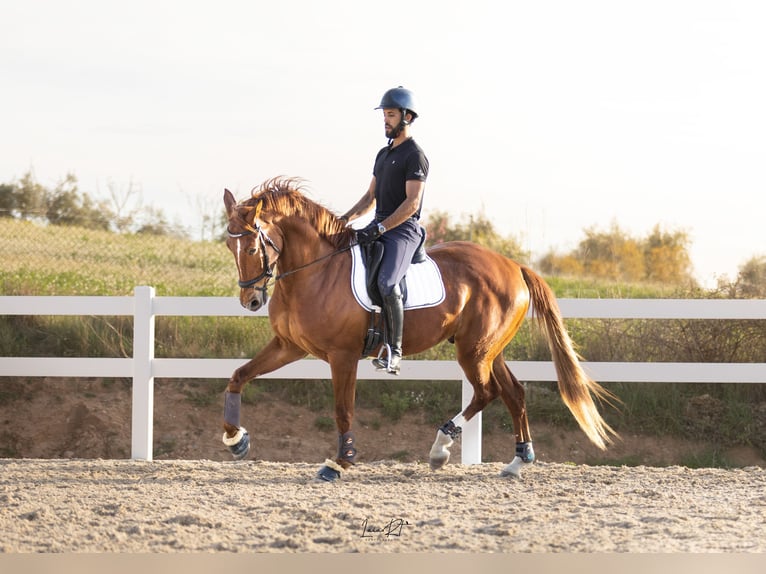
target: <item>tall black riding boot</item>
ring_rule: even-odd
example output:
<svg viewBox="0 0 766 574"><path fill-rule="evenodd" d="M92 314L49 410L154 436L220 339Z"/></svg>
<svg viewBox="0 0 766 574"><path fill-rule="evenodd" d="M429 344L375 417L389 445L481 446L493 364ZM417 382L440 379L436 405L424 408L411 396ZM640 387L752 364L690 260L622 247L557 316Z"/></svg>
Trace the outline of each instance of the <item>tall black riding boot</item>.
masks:
<svg viewBox="0 0 766 574"><path fill-rule="evenodd" d="M404 316L403 302L401 292L397 286L389 295L383 297L383 311L386 330L385 328L386 342L389 350L388 357L384 360L382 352L373 362L374 366L379 370L385 370L390 374L399 374L402 355L403 326Z"/></svg>

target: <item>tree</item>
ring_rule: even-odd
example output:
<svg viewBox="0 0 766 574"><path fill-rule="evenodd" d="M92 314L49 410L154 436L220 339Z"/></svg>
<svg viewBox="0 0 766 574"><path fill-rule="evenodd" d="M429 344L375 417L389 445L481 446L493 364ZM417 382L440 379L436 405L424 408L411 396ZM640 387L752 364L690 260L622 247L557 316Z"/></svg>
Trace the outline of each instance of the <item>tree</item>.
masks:
<svg viewBox="0 0 766 574"><path fill-rule="evenodd" d="M657 225L645 239L628 236L615 222L606 232L592 227L585 230L585 237L570 254L562 255L551 252L545 255L539 262L542 273L569 275L583 275L615 281L649 281L676 284L693 283L690 258L688 251L689 239L684 231L664 231Z"/></svg>
<svg viewBox="0 0 766 574"><path fill-rule="evenodd" d="M591 227L585 230L586 237L581 242L573 255L582 262L586 273L594 276L612 280L623 280L634 281L641 280L644 276L644 263L640 248L636 241L623 232L614 222L609 231L603 232Z"/></svg>
<svg viewBox="0 0 766 574"><path fill-rule="evenodd" d="M0 184L0 217L13 217L14 215L16 198L15 195L15 186L11 184Z"/></svg>
<svg viewBox="0 0 766 574"><path fill-rule="evenodd" d="M46 215L49 222L56 225L66 225L108 230L113 216L105 205L96 203L86 194L80 193L76 177L70 173L48 194L46 202L47 206Z"/></svg>
<svg viewBox="0 0 766 574"><path fill-rule="evenodd" d="M491 221L482 214L470 215L467 222L452 224L449 216L446 212L436 211L429 215L426 227L428 234L428 245L434 245L449 241L456 241L460 240L469 241L482 245L510 258L520 260L526 260L528 256L517 239L511 236L504 237L496 231Z"/></svg>
<svg viewBox="0 0 766 574"><path fill-rule="evenodd" d="M42 217L45 211L45 204L47 192L46 188L37 182L31 169L24 174L19 182L16 186L14 204L14 208L21 219L34 219Z"/></svg>
<svg viewBox="0 0 766 574"><path fill-rule="evenodd" d="M450 221L450 217L448 213L440 211L435 211L430 214L425 225L427 232L427 240L429 245L434 245L446 242L460 239Z"/></svg>
<svg viewBox="0 0 766 574"><path fill-rule="evenodd" d="M110 181L108 185L111 203L96 199L80 190L76 176L70 172L51 190L38 183L31 169L17 182L0 184L0 217L10 217L30 220L34 219L56 225L80 226L85 228L109 230L125 233L132 232L159 235L175 235L186 238L185 228L171 226L161 209L141 207L140 189L131 180L126 188L120 190ZM212 234L222 224L211 219L208 224Z"/></svg>
<svg viewBox="0 0 766 574"><path fill-rule="evenodd" d="M691 276L691 260L688 252L689 240L688 235L682 231L668 232L662 231L658 224L644 243L644 256L647 271L646 278L651 281L677 284L689 280Z"/></svg>
<svg viewBox="0 0 766 574"><path fill-rule="evenodd" d="M139 224L136 234L163 236L169 236L175 234L164 213L160 208L148 207L142 211L142 220Z"/></svg>
<svg viewBox="0 0 766 574"><path fill-rule="evenodd" d="M125 187L118 189L116 185L113 181L109 180L107 184L111 206L114 217L112 224L118 233L126 233L130 230L141 210L142 206L141 190L131 179Z"/></svg>
<svg viewBox="0 0 766 574"><path fill-rule="evenodd" d="M766 297L766 256L758 256L750 259L740 268L735 286L735 295L742 298L762 298Z"/></svg>
<svg viewBox="0 0 766 574"><path fill-rule="evenodd" d="M223 237L228 223L228 218L224 209L221 208L219 199L203 194L197 194L191 197L187 196L189 202L192 210L198 217L198 224L195 230L199 232L199 238L201 241L212 240Z"/></svg>
<svg viewBox="0 0 766 574"><path fill-rule="evenodd" d="M549 252L539 260L538 265L541 272L547 274L561 276L582 276L585 272L585 268L583 264L579 259L572 255L565 255L561 256L551 252Z"/></svg>

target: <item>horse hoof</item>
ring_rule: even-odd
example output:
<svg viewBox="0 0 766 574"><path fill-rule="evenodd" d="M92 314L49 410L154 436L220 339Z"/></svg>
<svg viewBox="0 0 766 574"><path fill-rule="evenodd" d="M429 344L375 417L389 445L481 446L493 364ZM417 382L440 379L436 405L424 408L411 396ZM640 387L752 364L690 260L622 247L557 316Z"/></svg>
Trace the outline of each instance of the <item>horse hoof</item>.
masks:
<svg viewBox="0 0 766 574"><path fill-rule="evenodd" d="M430 467L433 472L439 470L445 466L449 460L450 456L448 450L443 456L435 457L431 457L429 460Z"/></svg>
<svg viewBox="0 0 766 574"><path fill-rule="evenodd" d="M331 468L327 466L322 466L317 474L316 481L319 482L334 482L340 478L341 474L337 469Z"/></svg>
<svg viewBox="0 0 766 574"><path fill-rule="evenodd" d="M250 448L250 443L249 434L243 426L234 437L229 438L224 435L223 441L232 454L234 460L242 460L248 455Z"/></svg>
<svg viewBox="0 0 766 574"><path fill-rule="evenodd" d="M521 467L525 464L520 457L516 456L511 463L504 467L501 472L499 476L505 477L509 477L513 479L521 479Z"/></svg>
<svg viewBox="0 0 766 574"><path fill-rule="evenodd" d="M429 454L429 463L432 471L441 469L449 461L450 455L449 447L452 446L453 442L452 438L439 429L434 443Z"/></svg>

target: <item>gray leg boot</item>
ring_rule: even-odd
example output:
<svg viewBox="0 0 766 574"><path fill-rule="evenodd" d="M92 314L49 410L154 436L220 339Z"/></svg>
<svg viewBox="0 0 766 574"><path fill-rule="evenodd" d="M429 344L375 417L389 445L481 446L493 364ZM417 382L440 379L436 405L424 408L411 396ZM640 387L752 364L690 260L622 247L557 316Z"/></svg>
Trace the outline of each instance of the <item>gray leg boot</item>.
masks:
<svg viewBox="0 0 766 574"><path fill-rule="evenodd" d="M384 296L383 300L384 306L383 311L386 329L386 346L384 349L388 351L386 360L383 357L383 350L377 358L373 360L373 365L379 370L384 370L390 374L399 374L400 370L400 363L402 356L402 347L404 312L401 292L397 286L390 295Z"/></svg>

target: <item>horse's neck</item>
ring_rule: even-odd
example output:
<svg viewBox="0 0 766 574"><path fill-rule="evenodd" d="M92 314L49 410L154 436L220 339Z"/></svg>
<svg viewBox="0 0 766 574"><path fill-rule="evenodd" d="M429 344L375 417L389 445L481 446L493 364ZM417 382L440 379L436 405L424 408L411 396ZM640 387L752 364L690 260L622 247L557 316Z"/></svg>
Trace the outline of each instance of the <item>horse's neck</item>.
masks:
<svg viewBox="0 0 766 574"><path fill-rule="evenodd" d="M309 264L334 251L334 247L311 226L307 222L286 222L281 228L284 238L283 252L280 256L281 262L281 273Z"/></svg>

